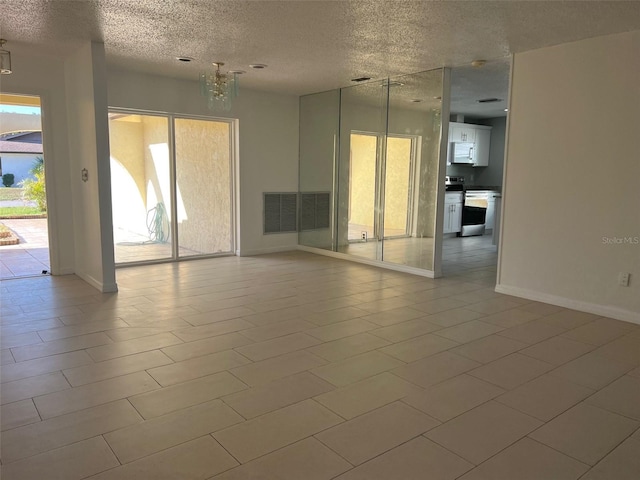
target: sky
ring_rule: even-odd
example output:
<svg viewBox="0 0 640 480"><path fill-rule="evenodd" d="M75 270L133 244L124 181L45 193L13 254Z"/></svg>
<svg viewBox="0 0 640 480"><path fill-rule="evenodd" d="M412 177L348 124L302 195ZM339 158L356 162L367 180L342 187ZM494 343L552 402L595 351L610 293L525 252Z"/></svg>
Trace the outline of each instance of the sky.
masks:
<svg viewBox="0 0 640 480"><path fill-rule="evenodd" d="M0 104L0 113L9 113L32 114L40 114L40 107L28 106L11 105L5 104Z"/></svg>

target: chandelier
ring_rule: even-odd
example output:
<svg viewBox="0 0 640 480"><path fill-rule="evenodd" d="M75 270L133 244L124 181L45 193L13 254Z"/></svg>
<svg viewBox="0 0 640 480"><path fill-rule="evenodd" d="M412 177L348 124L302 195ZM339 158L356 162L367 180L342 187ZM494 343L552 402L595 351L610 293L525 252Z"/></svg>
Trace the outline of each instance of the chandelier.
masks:
<svg viewBox="0 0 640 480"><path fill-rule="evenodd" d="M239 75L246 72L238 70L232 70L224 73L219 70L225 64L221 62L213 62L214 70L210 72L204 72L200 74L200 86L201 94L207 98L208 108L212 110L220 110L229 111L232 106L233 99L239 95Z"/></svg>
<svg viewBox="0 0 640 480"><path fill-rule="evenodd" d="M4 45L8 42L4 39L0 39L0 74L12 74L11 61L11 56L10 52L4 49Z"/></svg>

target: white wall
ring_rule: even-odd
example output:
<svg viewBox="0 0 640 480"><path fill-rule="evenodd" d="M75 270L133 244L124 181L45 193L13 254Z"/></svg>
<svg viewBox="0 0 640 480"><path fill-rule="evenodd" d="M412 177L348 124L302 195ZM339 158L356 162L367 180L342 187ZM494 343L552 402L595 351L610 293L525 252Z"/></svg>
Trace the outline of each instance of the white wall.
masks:
<svg viewBox="0 0 640 480"><path fill-rule="evenodd" d="M70 168L75 232L75 273L89 283L104 292L116 291L113 245L113 233L111 215L110 172L106 84L106 64L103 44L95 43L88 43L67 58L65 62L65 74L67 94L67 109L69 130L72 134L69 139ZM88 171L88 179L85 183L82 179L82 170Z"/></svg>
<svg viewBox="0 0 640 480"><path fill-rule="evenodd" d="M640 134L640 31L596 38L518 54L514 58L507 153L505 193L498 284L496 290L640 323L640 162L638 143ZM630 287L617 286L618 271L632 273ZM632 243L612 243L615 239L631 238Z"/></svg>
<svg viewBox="0 0 640 480"><path fill-rule="evenodd" d="M49 229L49 243L51 259L51 270L53 274L66 274L73 273L75 268L74 249L74 228L72 212L71 180L69 174L69 150L67 120L67 103L64 72L64 58L45 53L40 48L29 46L13 41L10 46L13 59L13 74L0 76L0 90L4 93L40 95L42 103L43 146L46 159L45 165L47 186Z"/></svg>
<svg viewBox="0 0 640 480"><path fill-rule="evenodd" d="M212 112L208 110L205 100L200 94L198 82L123 71L109 71L108 76L109 106L191 115L199 115L213 117L235 118L239 120L239 191L240 231L238 249L241 256L297 248L297 234L263 235L262 192L296 192L298 188L298 96L253 91L240 87L240 96L236 99L231 112Z"/></svg>

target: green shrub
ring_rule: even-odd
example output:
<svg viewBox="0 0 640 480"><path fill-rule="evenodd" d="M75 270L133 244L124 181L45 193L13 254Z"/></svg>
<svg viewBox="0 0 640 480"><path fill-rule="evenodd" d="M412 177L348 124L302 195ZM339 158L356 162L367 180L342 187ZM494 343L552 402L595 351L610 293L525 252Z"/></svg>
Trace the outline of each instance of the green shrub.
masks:
<svg viewBox="0 0 640 480"><path fill-rule="evenodd" d="M2 176L2 182L5 187L10 187L14 184L15 180L15 178L14 174L8 173L3 175Z"/></svg>
<svg viewBox="0 0 640 480"><path fill-rule="evenodd" d="M24 188L23 197L27 200L35 201L39 209L44 212L47 211L44 163L43 157L37 157L36 161L30 171L30 172L36 179L26 179L21 182L21 186Z"/></svg>

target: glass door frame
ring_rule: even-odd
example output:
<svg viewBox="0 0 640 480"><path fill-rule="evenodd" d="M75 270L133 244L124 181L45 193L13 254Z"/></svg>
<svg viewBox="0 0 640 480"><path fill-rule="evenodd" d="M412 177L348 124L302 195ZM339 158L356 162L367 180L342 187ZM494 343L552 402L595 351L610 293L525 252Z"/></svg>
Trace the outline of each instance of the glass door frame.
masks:
<svg viewBox="0 0 640 480"><path fill-rule="evenodd" d="M113 107L108 107L108 112L119 114L153 116L166 118L168 122L167 136L169 145L169 187L171 206L171 217L170 234L172 239L171 252L171 257L167 258L119 263L115 264L116 268L121 268L132 266L175 262L236 255L237 247L237 225L239 225L238 213L237 194L239 192L237 168L238 164L237 151L237 139L238 123L237 119L220 117L215 117L148 110ZM229 136L230 228L230 252L208 253L196 255L179 256L179 238L177 216L177 176L176 157L175 124L176 119L212 121L227 124L229 128Z"/></svg>

